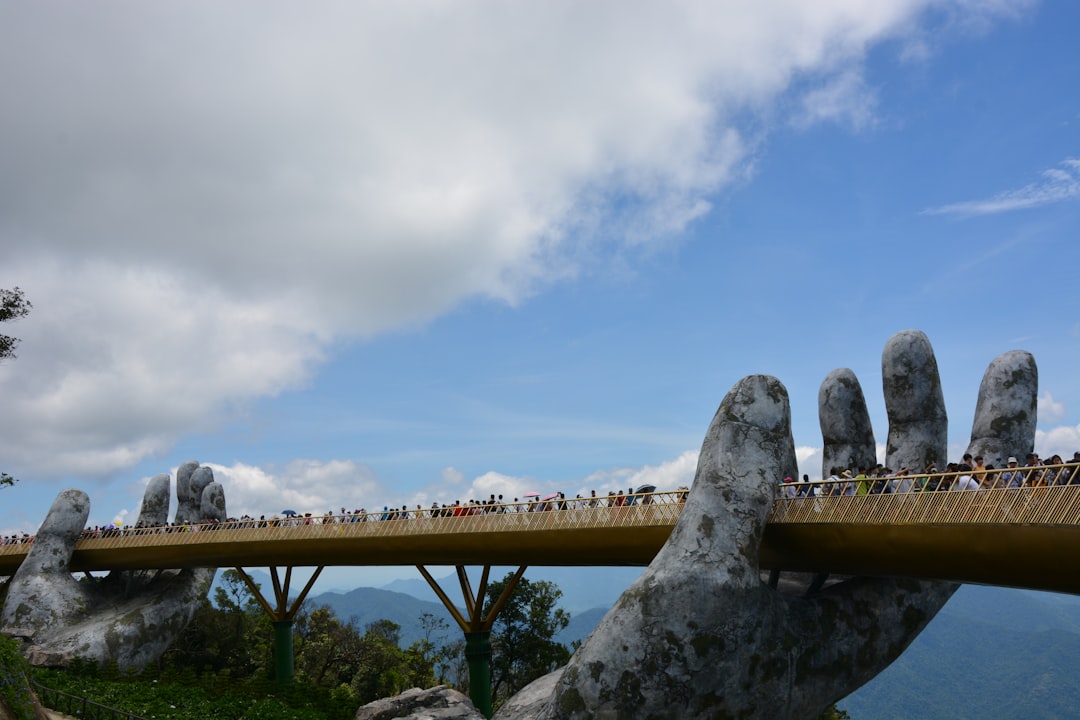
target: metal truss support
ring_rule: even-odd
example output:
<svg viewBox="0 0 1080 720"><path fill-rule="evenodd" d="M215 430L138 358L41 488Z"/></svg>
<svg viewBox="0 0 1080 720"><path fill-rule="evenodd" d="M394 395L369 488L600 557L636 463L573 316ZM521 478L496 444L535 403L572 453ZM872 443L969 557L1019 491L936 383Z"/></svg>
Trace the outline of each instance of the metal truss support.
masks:
<svg viewBox="0 0 1080 720"><path fill-rule="evenodd" d="M242 568L235 568L256 600L270 619L274 628L274 655L275 679L281 684L291 682L294 672L294 659L292 637L292 627L295 616L323 569L323 565L318 567L290 606L289 601L289 589L293 567L286 567L284 582L279 579L278 568L270 567L275 601L273 607L262 594L259 587Z"/></svg>
<svg viewBox="0 0 1080 720"><path fill-rule="evenodd" d="M487 590L491 566L484 565L478 588L474 593L464 566L455 566L465 605L465 614L453 603L424 566L418 564L417 568L440 599L448 611L464 632L466 644L465 652L469 670L470 696L475 707L488 719L493 716L491 678L491 628L499 613L506 604L528 566L520 566L489 610L484 614L484 600Z"/></svg>

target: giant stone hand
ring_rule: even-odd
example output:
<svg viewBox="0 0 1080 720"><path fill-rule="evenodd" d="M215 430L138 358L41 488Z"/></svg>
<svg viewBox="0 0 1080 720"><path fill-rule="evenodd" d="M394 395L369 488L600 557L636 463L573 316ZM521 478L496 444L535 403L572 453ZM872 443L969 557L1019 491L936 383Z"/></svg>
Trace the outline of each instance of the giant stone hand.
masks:
<svg viewBox="0 0 1080 720"><path fill-rule="evenodd" d="M957 589L957 584L903 579L850 578L804 595L786 594L762 582L758 552L779 479L797 474L787 391L775 378L756 374L739 381L723 400L704 439L694 483L677 526L648 569L623 595L565 667L529 686L502 707L496 718L587 719L812 718L874 677L904 650ZM890 426L886 465L923 469L929 461L946 459L947 423L936 361L926 336L909 330L892 337L883 352L883 383ZM994 361L980 390L979 409L1008 408L998 423L976 419L974 444L1007 446L1012 454L1031 447L1034 435L1035 361L1026 353L1010 353ZM876 462L874 440L861 389L850 370L832 372L822 385L819 401L826 464L871 466ZM1023 377L1025 382L997 382L1002 377Z"/></svg>
<svg viewBox="0 0 1080 720"><path fill-rule="evenodd" d="M76 581L69 568L75 545L86 524L90 506L86 493L72 488L59 493L37 534L29 554L10 581L0 620L0 627L7 633L30 638L29 658L37 665L62 665L77 657L104 662L115 661L121 669L141 668L159 657L185 626L213 581L215 569L188 569L180 571L114 572L102 579ZM210 468L187 461L177 471L178 506L174 521L178 525L226 518L224 495ZM170 501L170 477L163 473L152 478L144 494L138 525L150 527L166 526Z"/></svg>

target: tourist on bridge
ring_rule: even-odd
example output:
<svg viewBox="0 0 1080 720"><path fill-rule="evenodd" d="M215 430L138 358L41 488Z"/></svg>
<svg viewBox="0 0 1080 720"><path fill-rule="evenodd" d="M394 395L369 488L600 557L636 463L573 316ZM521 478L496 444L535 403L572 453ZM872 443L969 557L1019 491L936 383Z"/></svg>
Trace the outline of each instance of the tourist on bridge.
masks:
<svg viewBox="0 0 1080 720"><path fill-rule="evenodd" d="M1000 486L1006 488L1018 488L1022 486L1024 481L1024 473L1018 466L1017 458L1010 456L1007 460L1007 468L1000 476Z"/></svg>
<svg viewBox="0 0 1080 720"><path fill-rule="evenodd" d="M956 471L961 473L953 483L952 490L975 490L980 488L979 482L970 475L972 468L966 464L961 464Z"/></svg>

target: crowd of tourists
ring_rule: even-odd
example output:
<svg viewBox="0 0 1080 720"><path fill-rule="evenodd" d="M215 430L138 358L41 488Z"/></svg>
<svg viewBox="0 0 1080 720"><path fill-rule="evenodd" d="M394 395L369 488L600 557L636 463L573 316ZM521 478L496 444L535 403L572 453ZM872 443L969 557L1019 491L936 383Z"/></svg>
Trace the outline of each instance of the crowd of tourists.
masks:
<svg viewBox="0 0 1080 720"><path fill-rule="evenodd" d="M1008 457L1004 467L996 468L991 464L985 464L982 456L964 455L960 463L949 463L941 470L934 461L921 471L913 472L906 467L895 470L880 464L870 468L832 468L830 476L820 481L811 481L805 474L800 482L786 476L778 487L779 496L788 498L826 496L842 496L933 491L961 491L999 488L1010 489L1080 484L1080 451L1076 451L1067 464L1058 453L1044 460L1033 452L1027 454L1022 465L1015 456Z"/></svg>
<svg viewBox="0 0 1080 720"><path fill-rule="evenodd" d="M292 527L306 525L386 521L422 518L443 518L495 514L514 514L590 508L605 508L620 509L648 505L654 503L655 489L652 485L642 487L597 494L595 490L587 496L579 495L568 499L564 493L553 493L542 497L537 493L530 493L526 498L506 501L502 495L491 494L487 500L474 499L464 502L457 500L451 504L434 503L428 508L418 505L414 508L385 506L380 510L369 511L364 508L349 510L342 506L337 514L331 510L323 514L285 510L277 514L256 517L246 514L238 518L231 517L223 521L208 519L190 523L172 523L158 527L149 527L141 524L93 526L82 530L81 538L106 538L150 531L161 533L213 531L223 527L234 528ZM0 538L0 544L20 542L32 542L33 536L25 534ZM683 501L690 490L681 486L674 492L677 501Z"/></svg>
<svg viewBox="0 0 1080 720"><path fill-rule="evenodd" d="M778 495L786 498L865 495L933 491L961 491L1000 488L1012 489L1080 484L1080 451L1076 451L1068 463L1056 454L1046 459L1033 452L1027 454L1023 465L1014 457L1009 457L1003 469L985 464L982 457L965 454L960 463L948 463L943 470L933 463L917 473L906 467L894 470L881 464L868 468L833 468L828 478L811 481L806 474L799 480L786 476L778 487ZM506 501L502 495L491 494L487 500L456 501L451 504L433 503L430 507L384 506L382 510L370 511L362 507L350 511L341 506L340 512L328 511L324 514L302 513L286 510L280 513L256 518L250 515L219 521L210 519L192 523L175 523L153 528L117 524L89 527L82 532L82 538L103 538L151 530L162 533L211 531L225 526L232 528L285 527L307 525L456 517L495 514L510 514L598 508L618 509L651 504L654 500L654 486L599 494L594 490L587 496L566 497L564 493L553 493L543 497L536 493ZM33 543L33 536L24 532L0 537L0 545ZM679 486L674 497L679 502L685 501L689 488Z"/></svg>

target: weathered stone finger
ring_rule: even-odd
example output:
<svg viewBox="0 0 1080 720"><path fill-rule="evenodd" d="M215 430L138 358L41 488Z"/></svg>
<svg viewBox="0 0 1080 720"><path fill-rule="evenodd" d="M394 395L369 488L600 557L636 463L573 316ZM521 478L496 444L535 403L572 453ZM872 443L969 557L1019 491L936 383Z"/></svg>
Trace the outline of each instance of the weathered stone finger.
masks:
<svg viewBox="0 0 1080 720"><path fill-rule="evenodd" d="M168 517L170 502L170 475L162 473L151 478L144 493L137 525L144 527L160 527L168 524Z"/></svg>
<svg viewBox="0 0 1080 720"><path fill-rule="evenodd" d="M219 483L212 482L203 490L200 508L200 518L206 520L213 520L221 522L227 518L224 489Z"/></svg>
<svg viewBox="0 0 1080 720"><path fill-rule="evenodd" d="M1008 456L1015 456L1022 459L1033 450L1037 418L1038 370L1034 357L1026 351L1015 350L1000 355L990 363L980 385L968 452L975 456L983 456L985 464L1000 468L1005 467Z"/></svg>
<svg viewBox="0 0 1080 720"><path fill-rule="evenodd" d="M884 396L889 425L885 464L895 470L905 467L915 470L922 470L932 462L944 463L947 458L947 417L936 359L926 334L916 330L908 330L896 334L887 342L882 355L882 372Z"/></svg>
<svg viewBox="0 0 1080 720"><path fill-rule="evenodd" d="M712 421L701 447L695 479L680 520L661 555L670 548L675 553L689 552L695 556L710 557L713 562L741 565L745 583L756 583L760 541L778 484L784 477L797 475L798 469L790 427L790 407L786 389L775 377L755 375L741 379L726 395ZM653 564L675 561L658 556Z"/></svg>
<svg viewBox="0 0 1080 720"><path fill-rule="evenodd" d="M771 670L753 661L759 642L768 642L769 624L760 617L783 618L782 600L760 582L759 545L779 480L796 471L787 392L777 379L758 374L742 379L725 397L711 423L701 449L696 476L679 521L665 545L642 576L624 594L574 656L555 686L555 697L541 716L553 718L616 717L705 717L695 699L704 692L725 698L725 708L735 717L760 700L755 692L751 697L729 698L728 692L736 687L764 687L763 675Z"/></svg>
<svg viewBox="0 0 1080 720"><path fill-rule="evenodd" d="M192 470L188 476L187 485L187 491L176 509L176 522L197 522L202 519L202 505L203 491L214 482L214 471L205 465L199 465ZM179 474L177 470L177 483L179 483Z"/></svg>
<svg viewBox="0 0 1080 720"><path fill-rule="evenodd" d="M820 386L818 399L819 419L823 442L822 477L827 477L834 468L853 469L872 467L876 462L876 449L874 435L862 388L856 376L850 369L842 368L830 372Z"/></svg>
<svg viewBox="0 0 1080 720"><path fill-rule="evenodd" d="M176 475L176 491L178 503L174 521L178 524L184 524L197 521L201 500L201 488L196 492L192 485L192 480L195 473L199 468L199 463L195 461L186 461L178 467Z"/></svg>
<svg viewBox="0 0 1080 720"><path fill-rule="evenodd" d="M90 507L88 496L78 489L67 489L58 494L38 532L27 556L9 583L8 593L0 618L0 624L4 627L30 629L38 632L62 625L75 613L85 610L84 593L71 576L69 567L75 544L86 524Z"/></svg>

